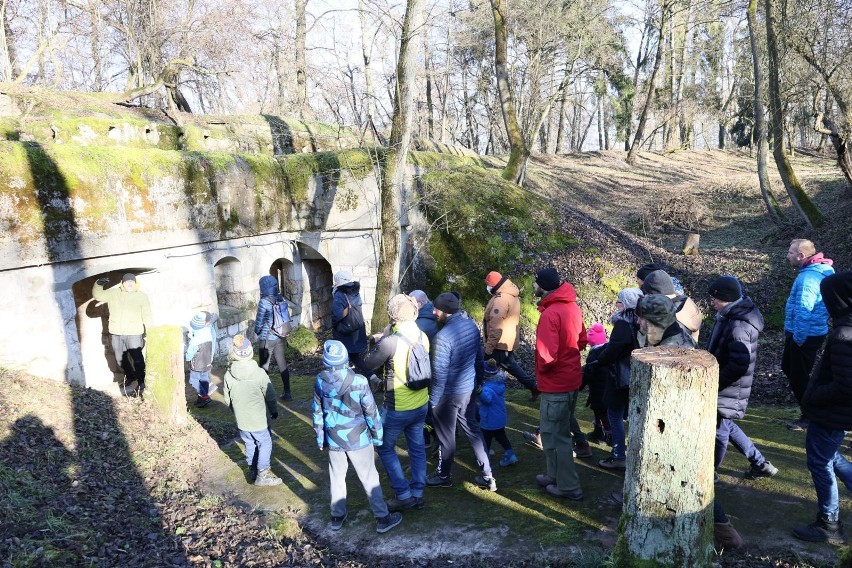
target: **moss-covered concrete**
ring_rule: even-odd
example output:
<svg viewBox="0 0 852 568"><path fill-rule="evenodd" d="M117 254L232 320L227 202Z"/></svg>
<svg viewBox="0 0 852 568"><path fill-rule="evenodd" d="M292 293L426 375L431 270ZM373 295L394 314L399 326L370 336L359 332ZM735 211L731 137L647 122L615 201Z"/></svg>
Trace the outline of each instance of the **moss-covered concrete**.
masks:
<svg viewBox="0 0 852 568"><path fill-rule="evenodd" d="M145 397L153 402L163 417L179 427L185 426L188 421L184 383L183 342L183 334L181 328L176 326L160 326L152 329L146 336L147 348L147 371Z"/></svg>

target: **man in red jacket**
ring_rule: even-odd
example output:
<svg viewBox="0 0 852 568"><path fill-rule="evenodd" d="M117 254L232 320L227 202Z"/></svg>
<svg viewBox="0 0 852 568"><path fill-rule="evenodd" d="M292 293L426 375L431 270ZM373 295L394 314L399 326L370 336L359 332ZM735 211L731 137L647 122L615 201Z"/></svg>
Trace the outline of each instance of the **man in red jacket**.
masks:
<svg viewBox="0 0 852 568"><path fill-rule="evenodd" d="M534 294L542 298L537 307L541 314L536 333L535 366L540 398L540 414L541 440L546 459L546 473L536 476L537 483L545 488L548 493L557 497L578 500L583 498L579 477L574 466L571 424L582 379L580 351L586 347L587 341L581 309L576 303L576 292L570 283L562 281L554 268L546 268L537 273L534 286Z"/></svg>

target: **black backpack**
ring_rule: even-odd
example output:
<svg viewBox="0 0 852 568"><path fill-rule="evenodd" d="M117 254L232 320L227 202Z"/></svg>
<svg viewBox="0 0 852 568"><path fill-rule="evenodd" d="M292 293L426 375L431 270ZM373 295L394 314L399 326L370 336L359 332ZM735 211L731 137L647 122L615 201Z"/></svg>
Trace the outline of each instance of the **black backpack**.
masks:
<svg viewBox="0 0 852 568"><path fill-rule="evenodd" d="M408 346L407 363L407 370L405 386L412 390L421 390L428 387L431 383L432 375L431 363L429 354L422 342L423 333L421 332L417 342L413 343L400 333L393 334L406 345Z"/></svg>
<svg viewBox="0 0 852 568"><path fill-rule="evenodd" d="M365 322L360 305L356 306L352 305L347 294L341 292L346 299L348 306L344 310L344 317L338 321L336 328L338 332L343 335L350 335L365 327Z"/></svg>

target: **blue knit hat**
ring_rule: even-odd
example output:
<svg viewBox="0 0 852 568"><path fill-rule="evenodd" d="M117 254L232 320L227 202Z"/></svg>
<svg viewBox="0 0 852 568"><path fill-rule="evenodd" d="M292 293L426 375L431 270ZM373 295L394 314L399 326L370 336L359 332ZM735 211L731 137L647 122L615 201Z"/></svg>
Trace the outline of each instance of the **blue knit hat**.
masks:
<svg viewBox="0 0 852 568"><path fill-rule="evenodd" d="M340 341L334 340L328 340L324 343L323 352L323 364L328 367L335 367L343 365L348 362L348 353L346 347Z"/></svg>
<svg viewBox="0 0 852 568"><path fill-rule="evenodd" d="M196 313L190 322L190 327L194 330L199 330L203 328L212 323L212 314L206 311L201 311Z"/></svg>
<svg viewBox="0 0 852 568"><path fill-rule="evenodd" d="M493 379L497 377L499 373L499 367L494 359L489 359L484 362L484 368L483 366L484 374L484 379L489 380Z"/></svg>

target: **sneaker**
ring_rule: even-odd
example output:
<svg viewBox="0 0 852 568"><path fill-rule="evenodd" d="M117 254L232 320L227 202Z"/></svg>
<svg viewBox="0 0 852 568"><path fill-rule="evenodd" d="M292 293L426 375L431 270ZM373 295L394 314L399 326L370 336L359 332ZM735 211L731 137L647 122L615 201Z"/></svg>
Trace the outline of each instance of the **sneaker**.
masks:
<svg viewBox="0 0 852 568"><path fill-rule="evenodd" d="M207 406L211 401L210 397L209 396L205 396L199 395L196 400L194 404L195 407L199 408L203 408Z"/></svg>
<svg viewBox="0 0 852 568"><path fill-rule="evenodd" d="M276 486L282 483L281 479L271 472L271 469L267 468L258 472L256 480L254 482L254 486L264 486L262 487Z"/></svg>
<svg viewBox="0 0 852 568"><path fill-rule="evenodd" d="M749 469L744 474L745 479L757 479L761 477L773 477L778 473L778 469L772 465L769 461L765 461L761 466L755 466L753 463Z"/></svg>
<svg viewBox="0 0 852 568"><path fill-rule="evenodd" d="M547 493L551 495L559 498L563 498L575 501L579 501L583 499L583 493L580 489L573 491L566 491L560 490L555 484L551 484L546 487Z"/></svg>
<svg viewBox="0 0 852 568"><path fill-rule="evenodd" d="M392 512L382 518L377 518L376 531L381 534L389 531L401 523L403 518L401 512Z"/></svg>
<svg viewBox="0 0 852 568"><path fill-rule="evenodd" d="M523 431L522 434L526 442L536 448L541 450L543 447L541 441L541 437L539 432L535 432Z"/></svg>
<svg viewBox="0 0 852 568"><path fill-rule="evenodd" d="M545 488L549 485L552 485L556 483L556 479L553 478L545 474L536 475L536 483L540 486Z"/></svg>
<svg viewBox="0 0 852 568"><path fill-rule="evenodd" d="M285 391L283 395L279 398L284 401L290 401L292 400L292 396L290 392L289 391Z"/></svg>
<svg viewBox="0 0 852 568"><path fill-rule="evenodd" d="M347 518L347 513L342 516L332 516L331 519L330 528L332 531L336 531L340 530L343 526Z"/></svg>
<svg viewBox="0 0 852 568"><path fill-rule="evenodd" d="M488 491L495 492L497 491L497 487L496 480L491 476L478 475L474 479L474 483L479 487Z"/></svg>
<svg viewBox="0 0 852 568"><path fill-rule="evenodd" d="M453 485L452 479L448 476L444 478L437 473L427 478L426 483L427 487L452 487Z"/></svg>
<svg viewBox="0 0 852 568"><path fill-rule="evenodd" d="M623 470L626 469L626 460L622 459L617 459L610 457L603 460L598 461L598 465L603 468L608 469L619 469Z"/></svg>
<svg viewBox="0 0 852 568"><path fill-rule="evenodd" d="M499 466L504 467L510 466L518 463L518 458L516 454L512 453L506 453L499 462Z"/></svg>
<svg viewBox="0 0 852 568"><path fill-rule="evenodd" d="M830 544L839 545L847 543L840 521L828 521L821 515L817 515L816 521L807 525L799 526L793 530L793 536L801 540L812 542L825 542Z"/></svg>
<svg viewBox="0 0 852 568"><path fill-rule="evenodd" d="M716 548L727 550L739 548L743 545L743 539L729 521L725 523L714 523L714 543Z"/></svg>
<svg viewBox="0 0 852 568"><path fill-rule="evenodd" d="M413 496L406 499L389 498L386 502L389 512L398 512L411 509L420 510L425 507L425 500L421 497L415 497Z"/></svg>
<svg viewBox="0 0 852 568"><path fill-rule="evenodd" d="M574 451L575 457L580 458L589 458L593 457L592 449L588 443L575 443L574 446Z"/></svg>

